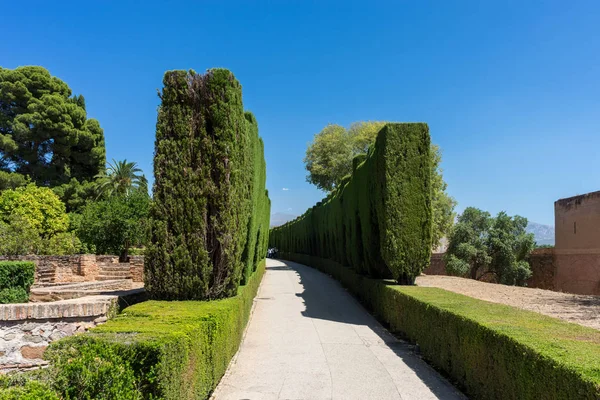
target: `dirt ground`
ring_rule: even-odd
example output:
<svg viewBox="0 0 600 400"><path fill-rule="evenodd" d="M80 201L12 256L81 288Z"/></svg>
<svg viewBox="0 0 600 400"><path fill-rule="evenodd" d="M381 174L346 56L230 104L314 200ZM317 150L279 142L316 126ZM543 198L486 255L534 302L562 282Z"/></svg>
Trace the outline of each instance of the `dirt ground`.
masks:
<svg viewBox="0 0 600 400"><path fill-rule="evenodd" d="M504 304L527 310L536 312L567 321L600 330L600 296L576 295L546 290L502 285L449 276L424 275L417 278L416 282L418 286L439 288L487 301Z"/></svg>

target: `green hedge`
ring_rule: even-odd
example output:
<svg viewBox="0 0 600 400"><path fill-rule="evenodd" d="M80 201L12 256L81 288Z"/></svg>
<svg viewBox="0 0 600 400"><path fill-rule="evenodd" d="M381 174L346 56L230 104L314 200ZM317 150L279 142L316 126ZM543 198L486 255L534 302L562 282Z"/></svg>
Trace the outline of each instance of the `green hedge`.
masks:
<svg viewBox="0 0 600 400"><path fill-rule="evenodd" d="M83 335L68 337L51 344L45 356L52 363L51 372L56 389L66 399L84 398L129 399L206 399L215 388L240 344L260 282L265 270L265 262L261 261L245 286L240 287L236 296L226 299L210 301L149 301L128 307L117 317Z"/></svg>
<svg viewBox="0 0 600 400"><path fill-rule="evenodd" d="M1 379L0 382L0 400L58 400L60 399L56 393L47 385L41 382L33 381L28 381L22 385L13 385L12 382L10 387L3 387Z"/></svg>
<svg viewBox="0 0 600 400"><path fill-rule="evenodd" d="M520 309L484 301L436 288L395 285L390 281L372 279L361 276L336 262L306 255L283 253L283 258L315 267L337 279L361 300L382 321L388 324L391 330L418 344L422 355L436 367L442 370L458 383L470 397L483 399L600 399L600 331Z"/></svg>
<svg viewBox="0 0 600 400"><path fill-rule="evenodd" d="M429 263L432 235L430 146L429 128L425 123L389 123L382 128L367 156L359 156L354 160L352 176L345 178L339 188L300 217L271 231L270 244L282 251L307 254L334 260L344 265L349 265L359 273L373 277L392 278L401 283L411 283Z"/></svg>
<svg viewBox="0 0 600 400"><path fill-rule="evenodd" d="M34 277L36 268L34 262L18 261L2 261L0 264L0 304L13 303L20 303L29 301L29 291L31 286L34 282Z"/></svg>
<svg viewBox="0 0 600 400"><path fill-rule="evenodd" d="M242 87L231 72L225 69L212 69L203 75L190 71L171 71L165 72L156 128L154 167L153 205L150 212L151 242L146 248L145 286L151 298L165 300L197 300L221 298L235 295L239 285L248 279L257 260L264 258L269 221L270 203L265 189L266 171L263 146L254 115L244 112L242 101Z"/></svg>

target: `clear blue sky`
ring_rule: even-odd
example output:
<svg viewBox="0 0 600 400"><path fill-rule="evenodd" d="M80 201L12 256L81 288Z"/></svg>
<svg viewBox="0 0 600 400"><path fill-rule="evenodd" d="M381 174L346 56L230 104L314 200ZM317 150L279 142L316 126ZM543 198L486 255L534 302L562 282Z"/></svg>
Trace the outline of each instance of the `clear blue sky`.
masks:
<svg viewBox="0 0 600 400"><path fill-rule="evenodd" d="M324 196L306 182L302 159L308 142L327 123L349 124L359 120L424 121L429 123L433 141L443 148L443 166L450 193L459 201L459 211L470 205L496 213L502 209L540 223L553 224L553 202L557 199L600 189L600 1L501 1L369 2L289 1L274 2L196 1L165 6L157 2L23 2L11 1L2 5L3 39L0 43L0 66L12 68L22 65L42 65L69 84L76 93L85 95L89 116L99 119L105 133L108 158L135 160L151 176L158 89L165 70L222 67L231 69L243 85L245 107L256 114L266 149L268 186L273 203L272 211L299 214Z"/></svg>

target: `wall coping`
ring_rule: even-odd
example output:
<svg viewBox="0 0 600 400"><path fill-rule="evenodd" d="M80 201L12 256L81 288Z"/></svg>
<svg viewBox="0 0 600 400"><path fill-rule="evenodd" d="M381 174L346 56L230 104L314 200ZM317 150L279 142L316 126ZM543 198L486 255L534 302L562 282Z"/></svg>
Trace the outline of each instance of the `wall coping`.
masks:
<svg viewBox="0 0 600 400"><path fill-rule="evenodd" d="M116 307L118 303L118 296L114 295L93 295L75 299L63 300L53 302L35 303L4 304L0 305L0 321L42 320L51 319L104 316L109 313L113 307Z"/></svg>

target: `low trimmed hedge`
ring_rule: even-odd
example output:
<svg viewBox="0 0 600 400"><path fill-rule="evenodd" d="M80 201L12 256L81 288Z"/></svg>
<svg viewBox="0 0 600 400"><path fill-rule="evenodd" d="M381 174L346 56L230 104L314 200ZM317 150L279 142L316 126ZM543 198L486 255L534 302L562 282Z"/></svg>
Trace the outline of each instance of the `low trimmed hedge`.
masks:
<svg viewBox="0 0 600 400"><path fill-rule="evenodd" d="M16 375L0 375L0 400L59 400L58 395L51 389L46 382L30 379L24 374L18 374Z"/></svg>
<svg viewBox="0 0 600 400"><path fill-rule="evenodd" d="M31 286L34 282L34 278L36 266L33 262L23 261L0 261L0 304L15 303L21 303L29 301L29 291Z"/></svg>
<svg viewBox="0 0 600 400"><path fill-rule="evenodd" d="M339 280L396 333L419 345L422 355L436 367L442 370L458 383L470 397L484 399L600 399L600 331L508 306L484 301L436 288L395 285L392 281L369 279L336 262L299 254L282 253L281 257L317 268Z"/></svg>
<svg viewBox="0 0 600 400"><path fill-rule="evenodd" d="M52 343L44 356L51 361L54 386L65 399L85 398L124 399L207 399L225 372L231 359L238 349L249 317L254 298L265 270L265 262L262 261L245 286L240 287L236 296L226 299L210 301L148 301L128 307L117 317L83 335L72 336Z"/></svg>

